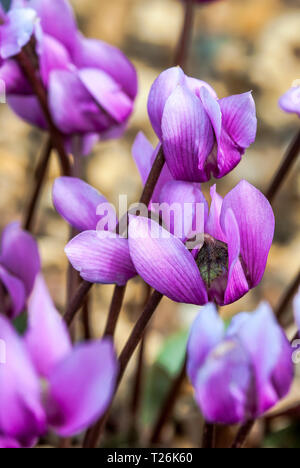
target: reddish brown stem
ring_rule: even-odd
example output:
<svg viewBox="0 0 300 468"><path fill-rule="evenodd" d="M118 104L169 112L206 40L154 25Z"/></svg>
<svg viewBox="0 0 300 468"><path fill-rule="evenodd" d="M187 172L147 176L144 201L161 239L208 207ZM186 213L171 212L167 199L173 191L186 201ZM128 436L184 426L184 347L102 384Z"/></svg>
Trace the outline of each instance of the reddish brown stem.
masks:
<svg viewBox="0 0 300 468"><path fill-rule="evenodd" d="M188 50L190 43L192 34L193 26L194 14L195 4L195 0L185 0L185 13L182 31L181 32L174 61L175 66L179 65L180 67L185 68L187 58L188 54Z"/></svg>
<svg viewBox="0 0 300 468"><path fill-rule="evenodd" d="M114 290L113 297L111 303L105 330L104 332L104 336L109 336L113 337L115 333L117 323L121 310L126 290L126 285L124 286L116 286Z"/></svg>
<svg viewBox="0 0 300 468"><path fill-rule="evenodd" d="M240 429L231 448L236 449L240 449L244 447L248 437L249 436L254 425L255 421L251 420L247 422L240 428Z"/></svg>
<svg viewBox="0 0 300 468"><path fill-rule="evenodd" d="M216 428L215 425L207 423L205 423L203 430L203 437L202 444L202 448L207 449L211 449L215 447L215 432Z"/></svg>
<svg viewBox="0 0 300 468"><path fill-rule="evenodd" d="M280 301L276 310L275 314L280 322L282 321L282 318L285 311L287 307L293 298L296 294L300 286L300 269L299 271L295 278L292 282L288 287L286 291L283 295Z"/></svg>

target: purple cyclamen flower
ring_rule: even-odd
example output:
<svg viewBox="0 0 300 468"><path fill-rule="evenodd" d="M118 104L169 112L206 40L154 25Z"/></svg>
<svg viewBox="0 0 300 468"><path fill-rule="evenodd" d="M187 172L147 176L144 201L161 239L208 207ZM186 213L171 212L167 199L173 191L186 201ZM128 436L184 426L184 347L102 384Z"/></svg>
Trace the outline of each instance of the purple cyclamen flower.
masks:
<svg viewBox="0 0 300 468"><path fill-rule="evenodd" d="M104 196L88 184L76 178L61 177L56 179L53 189L53 202L56 209L61 216L81 233L69 242L65 249L68 259L76 270L80 272L81 277L87 281L98 283L123 285L137 274L131 260L128 244L128 239L114 233L117 221L115 210L110 210L110 206ZM156 155L159 148L154 149L143 134L139 132L133 146L133 156L139 170L143 184L145 183L150 172ZM167 167L165 167L162 172L152 198L152 202L158 202L164 184L172 179ZM102 220L102 227L98 226ZM198 201L193 198L193 202Z"/></svg>
<svg viewBox="0 0 300 468"><path fill-rule="evenodd" d="M195 397L206 421L211 423L230 424L242 423L259 417L275 405L288 394L293 378L293 368L291 347L283 331L277 323L271 308L267 303L262 303L254 313L241 313L234 317L227 331L213 304L207 304L199 313L191 329L188 345L188 373L195 390Z"/></svg>
<svg viewBox="0 0 300 468"><path fill-rule="evenodd" d="M282 96L279 101L279 105L281 109L288 113L294 113L298 115L300 118L300 85L293 87Z"/></svg>
<svg viewBox="0 0 300 468"><path fill-rule="evenodd" d="M28 307L29 324L27 332L23 338L19 336L5 317L0 317L0 338L5 345L5 360L0 362L0 445L30 447L34 445L40 436L45 434L48 427L54 429L56 433L63 437L75 435L93 424L105 411L113 394L118 370L118 366L112 342L108 339L79 344L73 347L66 326L53 304L42 277L38 276Z"/></svg>
<svg viewBox="0 0 300 468"><path fill-rule="evenodd" d="M206 182L213 176L217 178L223 177L237 166L246 150L255 140L257 127L255 104L250 92L244 94L227 97L219 100L214 91L207 83L186 76L180 67L176 67L163 72L154 83L150 92L148 104L149 116L153 127L162 144L167 164L174 179L195 182Z"/></svg>
<svg viewBox="0 0 300 468"><path fill-rule="evenodd" d="M274 214L269 203L262 193L246 181L242 181L222 199L217 193L215 186L211 190L212 204L208 215L208 209L204 209L204 243L201 248L190 251L179 238L172 235L154 221L143 217L130 217L129 228L129 248L132 261L139 275L151 286L174 301L202 305L210 301L214 301L221 305L229 304L237 300L259 284L263 276L274 234L275 224ZM180 182L174 188L174 182L166 185L169 203L179 198L177 193L185 189ZM193 184L193 191L201 190ZM201 200L201 194L197 199Z"/></svg>
<svg viewBox="0 0 300 468"><path fill-rule="evenodd" d="M27 25L14 24L22 38L25 36L24 29L34 34L36 42L36 52L38 56L41 76L47 90L49 107L56 125L65 136L67 144L70 144L70 136L79 135L83 138L82 147L83 154L87 153L100 134L101 139L119 137L124 132L128 119L132 112L137 90L137 74L132 64L120 50L101 41L84 38L78 30L73 12L67 0L33 0L29 2L25 1L21 17L25 19L32 11L35 15L31 30ZM6 83L7 102L21 118L43 129L47 129L47 124L37 99L19 66L13 59L7 59L0 69L0 78ZM11 45L10 53L3 54L3 59L14 55L18 50ZM6 38L6 30L0 26L0 35ZM16 15L19 10L13 8L8 15ZM17 37L17 45L24 45L25 39L21 41Z"/></svg>
<svg viewBox="0 0 300 468"><path fill-rule="evenodd" d="M296 323L299 331L300 331L300 288L294 299L294 314Z"/></svg>
<svg viewBox="0 0 300 468"><path fill-rule="evenodd" d="M34 285L35 279L40 270L40 258L37 243L31 235L21 229L18 223L10 223L4 230L2 234L0 249L0 286L4 287L4 302L1 312L13 319L23 311L26 300L30 295Z"/></svg>

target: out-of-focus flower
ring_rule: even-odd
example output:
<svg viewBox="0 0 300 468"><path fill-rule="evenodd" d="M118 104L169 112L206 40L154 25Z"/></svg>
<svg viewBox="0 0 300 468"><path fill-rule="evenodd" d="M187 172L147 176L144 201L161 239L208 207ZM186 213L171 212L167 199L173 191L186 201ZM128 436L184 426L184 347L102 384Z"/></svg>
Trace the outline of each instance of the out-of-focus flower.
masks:
<svg viewBox="0 0 300 468"><path fill-rule="evenodd" d="M294 314L296 323L299 331L300 331L300 288L294 299Z"/></svg>
<svg viewBox="0 0 300 468"><path fill-rule="evenodd" d="M229 304L239 299L251 289L259 284L263 276L274 234L275 222L273 211L269 203L262 193L246 181L241 181L223 200L217 193L214 186L211 191L212 201L209 216L204 208L204 245L189 251L180 238L172 235L154 221L143 217L131 217L129 225L129 248L132 261L139 275L151 286L174 301L202 305L210 301L214 301L221 305ZM172 184L167 187L170 203L177 198L177 193L182 190L181 184L175 189Z"/></svg>
<svg viewBox="0 0 300 468"><path fill-rule="evenodd" d="M298 115L300 118L300 85L293 87L282 96L279 101L279 105L281 109L288 113L294 113Z"/></svg>
<svg viewBox="0 0 300 468"><path fill-rule="evenodd" d="M31 235L21 229L18 223L10 223L4 230L2 234L0 256L0 285L3 289L3 302L1 312L13 319L21 313L24 308L26 300L29 296L32 290L36 276L40 270L40 258L37 243Z"/></svg>
<svg viewBox="0 0 300 468"><path fill-rule="evenodd" d="M89 426L106 410L114 390L118 368L117 362L112 343L109 339L79 344L73 347L66 327L53 304L42 277L38 276L28 307L29 323L28 330L23 338L18 335L5 317L0 317L0 338L5 345L5 362L0 364L0 446L18 446L29 447L35 444L39 436L43 435L49 426L58 434L65 437L77 434Z"/></svg>
<svg viewBox="0 0 300 468"><path fill-rule="evenodd" d="M48 93L49 107L56 125L66 138L76 135L83 137L82 152L86 153L99 135L102 139L119 137L124 132L128 119L132 112L137 90L137 76L134 67L121 51L101 41L84 38L78 30L72 10L67 0L33 0L29 2L24 1L25 7L24 12L33 12L39 19L34 28L37 54L41 76ZM0 78L6 83L7 102L20 117L43 129L48 128L44 116L37 99L17 63L13 59L5 61L0 70ZM14 55L15 50L12 46L5 58ZM13 8L8 15L16 15L19 10ZM24 46L24 42L18 38L17 43ZM27 16L22 12L22 18Z"/></svg>
<svg viewBox="0 0 300 468"><path fill-rule="evenodd" d="M188 373L195 390L195 398L206 420L211 423L231 424L242 423L260 416L272 407L289 392L293 377L293 369L291 347L283 331L277 323L270 307L267 303L263 303L254 313L242 313L234 317L227 331L213 304L208 304L201 310L192 327L188 344Z"/></svg>
<svg viewBox="0 0 300 468"><path fill-rule="evenodd" d="M219 100L214 91L207 83L186 76L181 69L178 67L167 70L160 75L154 83L150 92L148 104L148 109L150 120L155 131L162 143L167 164L173 177L178 180L197 182L206 182L213 176L217 178L223 177L237 166L246 150L255 140L257 127L255 104L250 92L244 94L232 96Z"/></svg>

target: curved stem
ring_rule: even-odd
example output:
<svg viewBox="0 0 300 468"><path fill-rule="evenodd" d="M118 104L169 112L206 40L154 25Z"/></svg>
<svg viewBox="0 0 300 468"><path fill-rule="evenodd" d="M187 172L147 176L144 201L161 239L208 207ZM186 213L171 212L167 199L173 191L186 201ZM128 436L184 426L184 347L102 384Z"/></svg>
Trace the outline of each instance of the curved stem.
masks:
<svg viewBox="0 0 300 468"><path fill-rule="evenodd" d="M185 68L188 53L188 49L190 44L192 33L194 16L195 0L185 0L185 14L182 31L181 32L174 61L174 65L177 66L177 65L183 68Z"/></svg>
<svg viewBox="0 0 300 468"><path fill-rule="evenodd" d="M64 320L68 326L70 326L77 312L81 307L86 297L86 296L93 285L94 284L84 281L82 281L75 294L73 298L70 302L64 315Z"/></svg>
<svg viewBox="0 0 300 468"><path fill-rule="evenodd" d="M235 449L239 449L243 448L250 433L254 425L255 421L251 420L247 422L246 422L239 430L234 442L231 447L231 448Z"/></svg>
<svg viewBox="0 0 300 468"><path fill-rule="evenodd" d="M65 151L63 137L62 135L55 125L52 118L48 105L47 93L41 80L37 74L35 69L31 61L30 55L25 48L15 57L32 87L34 92L36 95L41 107L48 125L53 147L55 147L59 155L63 174L66 175L71 175L71 165L68 156Z"/></svg>
<svg viewBox="0 0 300 468"><path fill-rule="evenodd" d="M115 333L117 323L121 310L126 290L126 285L124 286L116 286L114 290L113 297L111 302L107 321L104 333L104 336L109 336L113 337Z"/></svg>
<svg viewBox="0 0 300 468"><path fill-rule="evenodd" d="M215 429L216 429L215 425L207 423L205 423L203 431L202 448L206 449L210 449L214 448L215 444Z"/></svg>
<svg viewBox="0 0 300 468"><path fill-rule="evenodd" d="M182 366L180 371L172 384L170 389L165 399L163 406L154 426L150 440L151 444L155 444L159 442L161 434L165 424L169 418L173 410L179 393L183 383L186 377L186 368L187 358L185 358Z"/></svg>
<svg viewBox="0 0 300 468"><path fill-rule="evenodd" d="M115 393L116 394L121 381L128 364L133 354L144 335L147 326L155 311L164 296L156 291L154 291L147 305L132 331L130 336L119 357L119 373ZM101 418L87 433L84 443L84 448L96 448L101 436L111 409L113 401L112 399L109 407L106 412Z"/></svg>
<svg viewBox="0 0 300 468"><path fill-rule="evenodd" d="M35 186L32 193L25 215L23 226L25 230L30 231L32 230L33 223L36 210L42 187L45 180L46 175L49 163L51 153L52 149L52 143L49 137L46 142L42 151L41 159L38 165L38 170L36 171Z"/></svg>
<svg viewBox="0 0 300 468"><path fill-rule="evenodd" d="M280 166L270 185L269 189L266 191L266 196L272 205L285 179L293 165L296 161L298 155L300 151L300 130L290 145Z"/></svg>
<svg viewBox="0 0 300 468"><path fill-rule="evenodd" d="M276 310L275 314L279 321L281 321L283 315L286 309L290 302L296 294L300 286L300 269L299 271L295 278L289 286L281 299L279 304Z"/></svg>

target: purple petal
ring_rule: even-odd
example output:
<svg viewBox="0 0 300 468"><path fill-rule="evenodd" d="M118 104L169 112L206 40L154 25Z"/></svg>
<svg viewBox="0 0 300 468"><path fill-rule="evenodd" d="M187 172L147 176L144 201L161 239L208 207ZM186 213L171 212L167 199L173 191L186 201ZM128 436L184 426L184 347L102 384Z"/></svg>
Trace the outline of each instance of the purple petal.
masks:
<svg viewBox="0 0 300 468"><path fill-rule="evenodd" d="M97 208L102 204L108 204L106 198L90 185L83 181L77 178L65 177L60 177L55 180L53 188L53 202L56 210L66 221L79 231L91 230L95 230L99 221L102 217L97 214ZM110 220L109 226L116 226L116 218Z"/></svg>
<svg viewBox="0 0 300 468"><path fill-rule="evenodd" d="M295 86L297 87L293 87L282 96L279 101L279 105L285 112L298 114L299 117L300 115L300 86Z"/></svg>
<svg viewBox="0 0 300 468"><path fill-rule="evenodd" d="M5 437L0 436L0 448L5 449L12 449L21 448L21 446L17 440L11 438Z"/></svg>
<svg viewBox="0 0 300 468"><path fill-rule="evenodd" d="M219 317L215 304L209 303L201 309L191 328L187 349L188 357L187 369L190 380L195 385L197 378L198 372L211 350L221 342L225 335L225 328L223 320Z"/></svg>
<svg viewBox="0 0 300 468"><path fill-rule="evenodd" d="M20 68L18 64L15 60L6 60L0 69L0 79L4 81L5 85L5 89L7 94L20 94L24 95L28 94L32 94L32 89Z"/></svg>
<svg viewBox="0 0 300 468"><path fill-rule="evenodd" d="M47 122L46 121L42 110L36 97L34 96L28 96L8 95L7 98L7 102L14 112L21 118L33 125L45 130L48 128Z"/></svg>
<svg viewBox="0 0 300 468"><path fill-rule="evenodd" d="M228 258L229 262L228 281L224 299L224 305L230 304L236 301L245 295L249 290L249 286L240 260L241 246L239 230L236 219L232 210L228 209L225 215L225 220L224 220L226 236L228 240Z"/></svg>
<svg viewBox="0 0 300 468"><path fill-rule="evenodd" d="M297 326L299 331L300 331L300 288L294 299L294 315L296 323Z"/></svg>
<svg viewBox="0 0 300 468"><path fill-rule="evenodd" d="M91 425L103 414L111 400L115 387L118 370L118 366L113 346L110 340L103 340L79 345L76 347L69 357L68 357L55 368L49 380L49 394L47 404L48 421L58 434L65 437L74 435L78 433Z"/></svg>
<svg viewBox="0 0 300 468"><path fill-rule="evenodd" d="M34 27L36 19L36 14L34 10L30 8L14 8L7 13L5 23L0 26L0 56L4 59L17 55L21 50L29 41L34 31Z"/></svg>
<svg viewBox="0 0 300 468"><path fill-rule="evenodd" d="M251 363L248 356L243 347L233 340L226 340L214 349L207 358L203 367L199 370L195 387L196 391L196 399L201 409L202 414L207 422L224 424L228 425L243 422L249 417L249 405L248 394L252 384L252 376Z"/></svg>
<svg viewBox="0 0 300 468"><path fill-rule="evenodd" d="M223 202L223 198L217 193L216 188L216 184L210 188L210 193L212 201L209 212L208 218L205 229L205 232L210 235L216 239L226 243L226 237L221 228L220 223L220 218Z"/></svg>
<svg viewBox="0 0 300 468"><path fill-rule="evenodd" d="M25 338L26 345L32 360L39 375L43 377L48 377L55 365L61 361L72 349L71 342L67 328L60 315L56 309L49 294L49 292L42 276L38 275L34 288L28 304L28 313L29 323Z"/></svg>
<svg viewBox="0 0 300 468"><path fill-rule="evenodd" d="M207 174L206 167L207 159L212 150L214 142L213 130L209 119L200 100L184 86L178 86L169 98L164 109L162 121L163 147L167 164L173 177L178 180L184 180L194 182L204 182L210 179L210 174Z"/></svg>
<svg viewBox="0 0 300 468"><path fill-rule="evenodd" d="M202 88L205 88L210 94L214 99L217 99L217 95L215 91L209 84L204 81L196 79L195 78L186 76L185 78L185 82L191 91L198 97L200 97L201 92Z"/></svg>
<svg viewBox="0 0 300 468"><path fill-rule="evenodd" d="M125 285L127 281L135 276L136 272L131 260L129 252L128 240L121 237L113 233L96 231L85 231L70 241L65 249L66 254L71 264L80 274L83 279L92 283L112 284L116 284L120 286Z"/></svg>
<svg viewBox="0 0 300 468"><path fill-rule="evenodd" d="M58 70L60 71L53 71L50 76L49 89L49 106L56 124L64 134L89 133L106 131L116 124L107 114L102 111L82 82L75 72Z"/></svg>
<svg viewBox="0 0 300 468"><path fill-rule="evenodd" d="M115 81L106 73L100 70L93 68L87 68L79 70L79 76L83 84L93 97L106 112L118 123L122 123L128 119L133 109L133 102L122 90L119 84Z"/></svg>
<svg viewBox="0 0 300 468"><path fill-rule="evenodd" d="M73 56L74 63L79 68L95 68L103 71L112 78L115 82L119 84L123 90L132 100L135 99L137 92L137 74L133 65L123 53L118 49L102 41L91 39L87 39L79 35L77 41L77 46Z"/></svg>
<svg viewBox="0 0 300 468"><path fill-rule="evenodd" d="M23 283L18 279L14 276L10 274L0 265L0 280L5 287L10 297L11 301L11 310L8 311L9 317L12 319L16 318L22 311L25 305L25 291Z"/></svg>
<svg viewBox="0 0 300 468"><path fill-rule="evenodd" d="M196 234L200 234L204 233L204 228L208 215L208 204L201 190L200 184L177 181L172 180L166 183L161 190L158 201L160 205L159 211L162 215L162 219L167 229L175 236L183 240L190 239ZM174 207L174 214L172 217L172 207Z"/></svg>
<svg viewBox="0 0 300 468"><path fill-rule="evenodd" d="M175 67L167 70L160 74L158 78L155 81L151 88L148 101L148 112L152 126L157 135L160 140L162 139L162 131L161 126L164 109L166 102L178 85L185 83L185 75L180 67Z"/></svg>
<svg viewBox="0 0 300 468"><path fill-rule="evenodd" d="M262 303L255 313L249 314L248 318L238 330L237 335L244 347L250 355L255 373L256 394L256 410L253 416L256 417L262 414L278 402L279 399L286 395L291 385L293 374L291 354L291 348L286 342L283 332L277 323L270 306L266 303Z"/></svg>
<svg viewBox="0 0 300 468"><path fill-rule="evenodd" d="M58 41L60 42L71 52L73 51L77 41L77 27L74 15L71 6L67 0L31 0L30 3L31 7L35 9L41 21L41 25L42 29L47 35L52 36Z"/></svg>
<svg viewBox="0 0 300 468"><path fill-rule="evenodd" d="M28 233L22 230L18 223L12 223L6 227L2 234L2 246L0 260L3 266L9 270L9 272L18 277L23 282L27 295L31 293L35 280L36 276L39 272L41 267L40 262L40 258L37 244L34 238Z"/></svg>
<svg viewBox="0 0 300 468"><path fill-rule="evenodd" d="M191 253L186 248L181 241L173 236L154 221L140 217L135 218L131 217L129 225L129 245L131 257L137 271L142 278L152 287L176 302L181 302L202 305L208 302L207 294L199 271Z"/></svg>
<svg viewBox="0 0 300 468"><path fill-rule="evenodd" d="M261 280L265 271L268 255L272 244L275 227L275 218L270 204L261 192L244 180L239 183L232 191L228 193L224 199L221 217L221 226L225 232L225 219L227 210L232 209L239 228L241 244L241 254L249 275L250 285L253 289Z"/></svg>
<svg viewBox="0 0 300 468"><path fill-rule="evenodd" d="M39 380L28 355L27 351L20 338L5 317L0 316L0 339L4 346L5 353L1 356L5 358L5 363L1 362L0 367L1 394L0 405L0 432L11 438L18 440L23 446L30 446L34 438L44 433L45 429L45 416L41 400L41 389Z"/></svg>

